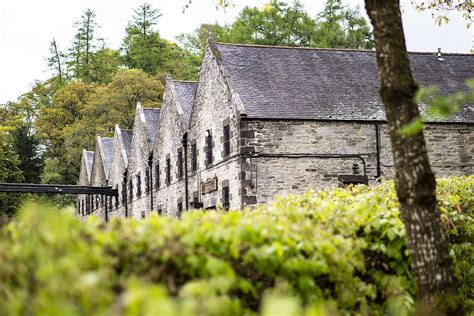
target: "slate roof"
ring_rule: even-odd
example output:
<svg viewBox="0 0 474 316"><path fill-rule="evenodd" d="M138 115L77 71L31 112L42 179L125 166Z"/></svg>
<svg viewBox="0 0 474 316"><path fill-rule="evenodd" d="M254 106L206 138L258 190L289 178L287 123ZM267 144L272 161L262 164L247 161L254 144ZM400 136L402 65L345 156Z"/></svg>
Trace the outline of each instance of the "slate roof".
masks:
<svg viewBox="0 0 474 316"><path fill-rule="evenodd" d="M132 141L133 131L124 129L120 129L120 130L122 137L124 148L126 152L127 157L129 157L131 146Z"/></svg>
<svg viewBox="0 0 474 316"><path fill-rule="evenodd" d="M94 157L94 151L86 151L86 157L85 155L86 163L86 169L88 177L90 177L92 170L93 163Z"/></svg>
<svg viewBox="0 0 474 316"><path fill-rule="evenodd" d="M385 120L385 113L378 92L378 76L375 52L350 50L294 48L230 44L218 44L216 56L228 71L230 79L242 101L248 117L280 119L378 120ZM474 54L443 54L444 61L440 61L433 53L410 53L409 57L415 79L423 86L438 85L443 95L466 89L465 80L474 76ZM466 105L453 117L448 120L452 122L474 122L474 105Z"/></svg>
<svg viewBox="0 0 474 316"><path fill-rule="evenodd" d="M143 112L145 117L145 123L148 133L148 138L152 144L154 144L156 137L157 126L159 121L160 113L160 109L154 108L143 108Z"/></svg>
<svg viewBox="0 0 474 316"><path fill-rule="evenodd" d="M102 154L103 152L104 163L106 174L109 172L111 167L113 155L113 138L110 138L100 137L100 143Z"/></svg>
<svg viewBox="0 0 474 316"><path fill-rule="evenodd" d="M183 117L186 127L188 127L195 96L197 88L197 82L188 81L184 81L172 80L179 100L183 110Z"/></svg>

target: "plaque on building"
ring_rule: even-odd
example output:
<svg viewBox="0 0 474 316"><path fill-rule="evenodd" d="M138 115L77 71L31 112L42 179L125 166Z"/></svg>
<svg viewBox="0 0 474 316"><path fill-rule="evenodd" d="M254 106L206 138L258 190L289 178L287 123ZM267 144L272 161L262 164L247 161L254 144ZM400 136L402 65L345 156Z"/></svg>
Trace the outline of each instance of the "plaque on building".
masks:
<svg viewBox="0 0 474 316"><path fill-rule="evenodd" d="M206 181L201 184L201 188L202 194L206 194L218 190L218 181L217 177L214 177Z"/></svg>

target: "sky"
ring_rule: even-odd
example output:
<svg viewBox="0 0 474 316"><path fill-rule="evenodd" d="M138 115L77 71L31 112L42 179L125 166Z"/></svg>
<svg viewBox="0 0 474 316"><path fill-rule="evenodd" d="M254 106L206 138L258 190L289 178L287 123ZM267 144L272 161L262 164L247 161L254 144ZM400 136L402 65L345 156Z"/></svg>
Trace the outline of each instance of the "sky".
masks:
<svg viewBox="0 0 474 316"><path fill-rule="evenodd" d="M99 26L98 35L104 38L110 47L118 49L125 34L125 27L133 14L132 10L147 1L141 0L1 0L0 4L0 103L16 100L21 94L27 92L36 80L44 80L50 76L46 64L50 40L55 38L61 50L67 50L75 32L74 21L78 21L84 9L89 8L95 11ZM468 53L473 45L473 31L466 28L466 24L458 12L449 12L450 23L438 26L429 12L416 12L409 0L401 0L404 27L408 51L435 51L440 48L445 52ZM215 8L216 0L192 0L192 4L183 13L183 9L189 0L148 0L154 7L159 8L162 14L157 27L162 37L173 41L178 34L191 32L202 23L231 23L242 8L249 5L260 7L269 0L233 0L234 7L224 10ZM312 17L322 10L325 0L300 0ZM359 5L366 17L362 0L347 0L343 3L352 6Z"/></svg>

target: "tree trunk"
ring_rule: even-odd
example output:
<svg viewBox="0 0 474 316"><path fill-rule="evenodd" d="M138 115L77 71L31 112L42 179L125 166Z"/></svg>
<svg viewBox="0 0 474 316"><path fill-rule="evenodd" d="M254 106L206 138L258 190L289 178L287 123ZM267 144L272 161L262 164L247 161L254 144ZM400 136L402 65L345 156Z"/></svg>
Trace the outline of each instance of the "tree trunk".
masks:
<svg viewBox="0 0 474 316"><path fill-rule="evenodd" d="M448 246L442 229L442 225L437 207L435 177L430 167L423 133L419 133L413 136L405 136L399 133L400 128L419 116L418 106L414 102L414 96L417 90L417 85L412 76L406 49L400 10L399 0L365 0L366 9L374 29L375 44L380 83L380 95L385 107L396 171L395 179L397 195L401 206L401 214L407 234L411 260L418 288L418 295L421 303L434 307L435 299L440 294L454 293L455 289L455 280L448 252Z"/></svg>

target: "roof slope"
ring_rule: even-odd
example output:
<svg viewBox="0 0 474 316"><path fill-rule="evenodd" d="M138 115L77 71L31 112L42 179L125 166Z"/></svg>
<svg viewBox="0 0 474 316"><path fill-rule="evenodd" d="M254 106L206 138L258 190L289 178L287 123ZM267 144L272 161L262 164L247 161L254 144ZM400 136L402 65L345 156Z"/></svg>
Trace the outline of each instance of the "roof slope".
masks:
<svg viewBox="0 0 474 316"><path fill-rule="evenodd" d="M172 80L177 94L177 98L178 98L183 110L183 117L186 127L188 127L195 96L197 88L197 82Z"/></svg>
<svg viewBox="0 0 474 316"><path fill-rule="evenodd" d="M304 119L360 120L385 120L385 113L378 92L378 76L375 51L365 51L325 49L313 49L230 44L215 44L218 51L216 55L227 70L236 90L242 101L248 117L283 119L283 118ZM409 53L411 65L415 79L423 86L438 85L442 93L447 94L466 89L465 80L474 76L474 55L452 54L443 55L444 61L440 61L433 53ZM474 107L470 105L465 107L448 121L456 122L474 122Z"/></svg>
<svg viewBox="0 0 474 316"><path fill-rule="evenodd" d="M132 141L133 131L124 129L120 129L121 134L122 136L123 144L126 154L127 157L129 157L131 146Z"/></svg>
<svg viewBox="0 0 474 316"><path fill-rule="evenodd" d="M86 164L86 169L89 179L92 171L92 167L94 158L94 151L85 151L86 155L85 154Z"/></svg>
<svg viewBox="0 0 474 316"><path fill-rule="evenodd" d="M156 126L158 125L160 114L160 109L156 108L143 108L144 118L145 116L145 122L148 133L148 138L152 144L155 142L157 129Z"/></svg>
<svg viewBox="0 0 474 316"><path fill-rule="evenodd" d="M100 137L100 142L101 150L103 155L104 163L106 174L109 172L111 167L113 155L113 138L110 138Z"/></svg>

